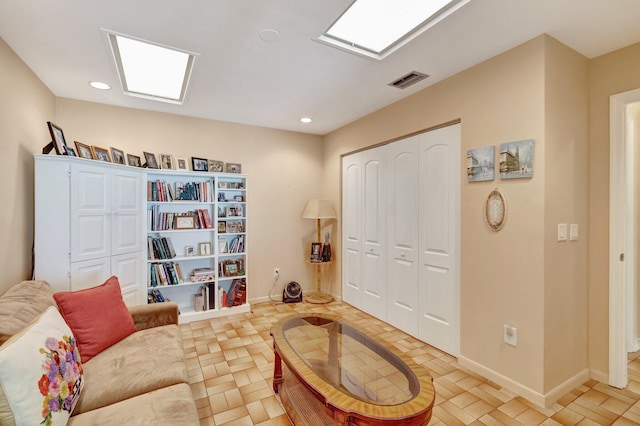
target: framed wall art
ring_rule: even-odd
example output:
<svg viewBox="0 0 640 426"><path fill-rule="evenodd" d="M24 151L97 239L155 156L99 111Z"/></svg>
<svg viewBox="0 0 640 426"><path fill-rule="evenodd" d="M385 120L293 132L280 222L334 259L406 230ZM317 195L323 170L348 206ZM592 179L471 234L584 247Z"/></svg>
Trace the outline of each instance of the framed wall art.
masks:
<svg viewBox="0 0 640 426"><path fill-rule="evenodd" d="M492 181L495 177L495 146L488 146L482 148L472 149L467 151L467 182Z"/></svg>
<svg viewBox="0 0 640 426"><path fill-rule="evenodd" d="M534 139L524 140L500 144L500 179L532 178L534 170Z"/></svg>

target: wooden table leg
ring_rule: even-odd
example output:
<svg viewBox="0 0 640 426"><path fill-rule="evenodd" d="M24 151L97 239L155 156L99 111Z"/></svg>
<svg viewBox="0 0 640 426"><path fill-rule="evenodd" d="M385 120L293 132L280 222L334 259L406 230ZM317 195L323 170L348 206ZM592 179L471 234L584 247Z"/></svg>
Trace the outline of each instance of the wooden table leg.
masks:
<svg viewBox="0 0 640 426"><path fill-rule="evenodd" d="M273 389L276 394L279 390L278 386L283 383L283 375L282 371L281 358L276 348L274 342L274 356L275 354L274 366Z"/></svg>

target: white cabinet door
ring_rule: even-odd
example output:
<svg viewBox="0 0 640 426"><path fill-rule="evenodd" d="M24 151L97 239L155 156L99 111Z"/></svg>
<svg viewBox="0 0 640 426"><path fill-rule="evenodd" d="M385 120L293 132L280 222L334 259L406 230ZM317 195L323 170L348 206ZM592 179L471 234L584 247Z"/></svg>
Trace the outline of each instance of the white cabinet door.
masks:
<svg viewBox="0 0 640 426"><path fill-rule="evenodd" d="M419 304L418 267L419 253L418 246L419 242L418 233L418 212L419 156L417 135L388 145L389 155L388 196L389 215L388 222L388 248L389 252L388 273L388 293L387 322L415 336L418 335Z"/></svg>
<svg viewBox="0 0 640 426"><path fill-rule="evenodd" d="M360 223L363 229L362 278L362 308L367 312L381 319L387 319L387 247L386 242L387 200L385 168L385 160L386 148L385 146L361 152L362 187L362 215Z"/></svg>
<svg viewBox="0 0 640 426"><path fill-rule="evenodd" d="M85 261L71 263L71 283L70 290L73 291L81 290L99 285L105 282L111 275L110 257L104 257L103 258L93 259Z"/></svg>
<svg viewBox="0 0 640 426"><path fill-rule="evenodd" d="M116 255L134 252L141 252L143 248L144 227L143 226L144 208L143 203L144 199L143 184L143 178L140 173L124 171L125 170L114 170L111 178L112 206L112 217L111 254Z"/></svg>
<svg viewBox="0 0 640 426"><path fill-rule="evenodd" d="M361 179L360 154L354 154L343 158L343 186L342 215L343 219L342 228L343 239L342 290L342 297L344 301L358 308L362 307L362 235L361 216L362 212L361 203Z"/></svg>
<svg viewBox="0 0 640 426"><path fill-rule="evenodd" d="M71 219L71 261L76 262L110 256L111 249L110 244L111 236L110 201L108 188L109 182L109 172L107 168L95 165L85 165L73 164L71 168L71 180L72 184L70 213Z"/></svg>
<svg viewBox="0 0 640 426"><path fill-rule="evenodd" d="M140 252L135 252L127 254L114 256L111 257L111 275L118 277L124 301L128 306L132 306L146 303L146 286L143 273L144 263Z"/></svg>
<svg viewBox="0 0 640 426"><path fill-rule="evenodd" d="M460 180L460 124L436 130L420 135L420 285L420 339L455 356L459 355L459 267L458 263L460 208L459 194Z"/></svg>

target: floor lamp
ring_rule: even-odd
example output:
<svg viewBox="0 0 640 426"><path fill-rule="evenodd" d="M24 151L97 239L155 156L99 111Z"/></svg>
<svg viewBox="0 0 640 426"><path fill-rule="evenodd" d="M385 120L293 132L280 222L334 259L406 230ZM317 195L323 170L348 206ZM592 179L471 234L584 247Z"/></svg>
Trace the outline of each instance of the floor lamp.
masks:
<svg viewBox="0 0 640 426"><path fill-rule="evenodd" d="M321 242L321 219L331 219L336 218L336 214L328 200L311 199L308 203L302 217L308 219L316 219L317 223L317 237L316 242ZM317 265L316 288L316 292L306 297L305 300L310 303L321 304L330 302L334 299L328 294L323 294L321 285L322 265L329 262L313 262Z"/></svg>

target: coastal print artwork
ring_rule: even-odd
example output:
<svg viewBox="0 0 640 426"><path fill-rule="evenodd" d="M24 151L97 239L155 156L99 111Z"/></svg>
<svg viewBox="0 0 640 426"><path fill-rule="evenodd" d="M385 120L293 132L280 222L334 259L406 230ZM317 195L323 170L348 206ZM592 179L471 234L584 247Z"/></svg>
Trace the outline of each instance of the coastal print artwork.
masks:
<svg viewBox="0 0 640 426"><path fill-rule="evenodd" d="M482 148L472 149L467 151L467 182L490 181L494 180L495 174L495 146L488 146Z"/></svg>
<svg viewBox="0 0 640 426"><path fill-rule="evenodd" d="M500 161L499 165L500 169L500 179L506 179L529 178L533 177L534 139L529 139L520 141L505 143L500 145Z"/></svg>

